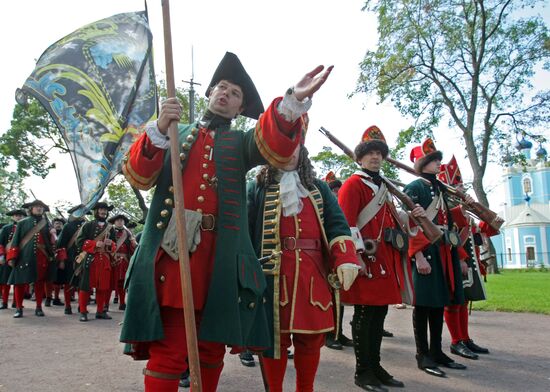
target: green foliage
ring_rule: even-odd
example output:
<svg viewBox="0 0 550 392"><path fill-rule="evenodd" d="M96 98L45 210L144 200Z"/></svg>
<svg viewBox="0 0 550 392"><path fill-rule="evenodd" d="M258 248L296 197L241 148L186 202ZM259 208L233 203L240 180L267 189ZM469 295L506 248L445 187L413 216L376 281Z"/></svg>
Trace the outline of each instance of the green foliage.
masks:
<svg viewBox="0 0 550 392"><path fill-rule="evenodd" d="M190 112L189 110L190 100L190 92L189 88L184 88L176 87L176 96L182 105L183 109L182 117L179 123L187 124L191 123L189 116ZM202 96L199 96L195 91L194 96L195 109L194 107L195 120L200 119L202 115L206 110L208 102L206 98ZM162 79L157 87L158 89L158 96L160 97L161 101L167 98L166 81Z"/></svg>
<svg viewBox="0 0 550 392"><path fill-rule="evenodd" d="M487 276L488 281L486 285L488 299L485 301L473 302L473 309L479 310L517 312L524 312L550 314L550 298L548 295L548 287L550 287L550 272L545 268L543 269L519 270L501 270L499 274L492 274Z"/></svg>
<svg viewBox="0 0 550 392"><path fill-rule="evenodd" d="M55 168L55 164L49 162L48 153L52 148L56 148L62 152L68 151L56 126L47 112L36 99L30 97L26 106L16 104L14 110L10 128L0 138L0 164L5 167L13 160L16 164L16 170L19 177L24 178L32 174L45 178L51 169Z"/></svg>
<svg viewBox="0 0 550 392"><path fill-rule="evenodd" d="M107 194L109 202L114 205L114 209L110 215L112 216L121 213L127 216L131 220L137 223L140 221L144 221L148 210L148 208L143 209L138 203L135 192L140 190L134 190L125 180L123 176L118 176L107 186ZM149 205L152 197L151 192L146 192L144 201L145 206ZM137 227L136 232L140 229L142 227Z"/></svg>
<svg viewBox="0 0 550 392"><path fill-rule="evenodd" d="M2 166L0 166L0 178L3 178L0 182L0 214L2 214L8 211L19 208L25 201L27 197L26 193L23 190L22 180L18 174L9 171ZM1 220L5 222L5 217L0 215Z"/></svg>
<svg viewBox="0 0 550 392"><path fill-rule="evenodd" d="M357 169L357 164L345 154L337 154L332 151L331 147L324 146L321 152L314 156L310 156L310 160L316 165L319 170L321 177L324 178L329 171L333 171L339 180L343 181L353 174Z"/></svg>
<svg viewBox="0 0 550 392"><path fill-rule="evenodd" d="M379 40L377 50L367 52L361 66L356 92L368 94L376 93L381 101L389 99L401 113L414 119L414 125L400 133L397 148L402 148L409 142L416 142L427 136L431 136L432 130L444 120L448 121L449 127L460 132L474 173L474 188L481 202L487 203L482 181L489 158L499 159L509 143L512 132L546 126L550 120L550 92L536 90L532 83L535 67L541 64L545 70L550 69L549 33L541 17L518 18L521 10L543 4L541 0L512 1L508 0L467 0L460 2L449 0L367 0L363 9L377 13ZM527 102L526 93L533 97Z"/></svg>

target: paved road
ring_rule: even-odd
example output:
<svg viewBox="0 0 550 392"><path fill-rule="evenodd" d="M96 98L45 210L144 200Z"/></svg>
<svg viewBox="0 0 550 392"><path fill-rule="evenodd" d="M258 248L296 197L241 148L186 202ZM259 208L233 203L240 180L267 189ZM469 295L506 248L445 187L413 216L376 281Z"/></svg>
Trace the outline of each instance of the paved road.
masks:
<svg viewBox="0 0 550 392"><path fill-rule="evenodd" d="M62 307L45 308L46 318L34 317L33 302L26 301L25 318L12 319L13 309L0 310L0 391L57 391L143 391L141 371L145 363L134 361L121 354L122 346L118 341L122 311L112 311L113 320L92 320L87 323L79 323L78 315L64 316ZM459 359L469 367L464 371L448 371L448 378L440 379L426 375L415 367L411 314L411 309L398 310L391 307L385 328L395 333L395 337L385 339L382 348L382 365L397 378L405 382L407 391L550 391L550 316L513 313L475 312L471 317L470 333L478 343L491 348L491 354L483 356L477 361ZM316 392L361 391L353 384L354 356L351 347L339 352L323 348L316 384ZM241 366L237 356L227 356L218 391L237 392L263 391L258 365L252 369ZM294 369L290 360L284 391L293 391ZM348 336L352 309L345 308L345 331ZM444 331L444 348L449 346L449 334Z"/></svg>

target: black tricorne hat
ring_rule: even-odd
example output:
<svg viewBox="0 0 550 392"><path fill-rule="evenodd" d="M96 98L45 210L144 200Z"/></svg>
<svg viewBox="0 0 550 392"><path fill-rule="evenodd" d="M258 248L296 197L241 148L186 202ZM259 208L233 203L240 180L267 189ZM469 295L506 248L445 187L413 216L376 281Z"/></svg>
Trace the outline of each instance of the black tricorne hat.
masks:
<svg viewBox="0 0 550 392"><path fill-rule="evenodd" d="M219 64L213 76L205 95L209 98L211 90L216 84L222 80L226 80L241 87L244 95L244 109L241 115L258 120L259 115L265 111L259 94L252 80L235 54L227 51L225 55Z"/></svg>
<svg viewBox="0 0 550 392"><path fill-rule="evenodd" d="M22 209L14 209L16 210L12 210L4 214L7 216L11 216L18 215L27 216L27 212Z"/></svg>
<svg viewBox="0 0 550 392"><path fill-rule="evenodd" d="M118 219L122 219L124 220L124 224L127 225L129 221L129 218L122 214L118 214L108 219L108 222L112 224Z"/></svg>
<svg viewBox="0 0 550 392"><path fill-rule="evenodd" d="M65 223L66 225L66 220L64 218L60 217L55 217L57 218L52 219L52 223L57 222L55 221L60 222L64 225Z"/></svg>
<svg viewBox="0 0 550 392"><path fill-rule="evenodd" d="M96 203L92 209L95 210L99 209L100 208L104 208L108 210L109 211L110 211L115 207L112 205L107 204L109 203L102 201L100 201Z"/></svg>
<svg viewBox="0 0 550 392"><path fill-rule="evenodd" d="M43 207L45 212L49 211L49 206L40 200L37 199L33 201L32 202L26 203L22 205L22 208L26 208L29 209L33 207L34 206L41 206Z"/></svg>

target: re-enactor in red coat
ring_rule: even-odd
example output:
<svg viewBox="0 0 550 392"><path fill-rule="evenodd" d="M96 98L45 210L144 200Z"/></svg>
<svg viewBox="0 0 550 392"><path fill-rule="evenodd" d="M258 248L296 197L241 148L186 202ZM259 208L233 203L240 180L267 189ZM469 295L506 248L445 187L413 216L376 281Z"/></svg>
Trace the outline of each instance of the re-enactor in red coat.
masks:
<svg viewBox="0 0 550 392"><path fill-rule="evenodd" d="M394 378L380 365L380 350L385 319L389 304L401 303L412 296L412 285L405 260L407 238L400 225L396 208L379 172L382 164L389 151L384 136L378 127L372 125L364 132L360 143L355 147L355 156L362 169L353 174L343 185L339 192L338 200L349 224L358 249L362 251L358 256L362 264L362 271L348 292L342 292L342 302L355 305L352 323L352 330L356 360L355 383L363 389L373 391L383 390L381 384L397 387L404 387L403 383ZM411 212L416 216L424 215L424 211L420 206Z"/></svg>
<svg viewBox="0 0 550 392"><path fill-rule="evenodd" d="M200 213L200 242L194 241L190 256L190 268L197 327L204 321L205 311L217 288L212 286L217 273L216 252L218 238L227 238L227 231L234 231L237 244L247 228L246 216L230 211L221 203L238 206L246 199L234 186L244 182L245 172L255 164L269 162L280 166L288 161L301 137L301 116L309 108L311 96L319 89L329 75L331 68L321 74L323 67L318 67L287 92L283 99L277 97L259 119L256 129L245 133L242 139L247 145L236 145L235 138L229 130L231 120L240 114L257 119L263 109L260 98L250 78L235 55L227 52L215 73L208 90L209 99L207 112L192 131L185 143L180 158L186 165L182 175L186 209ZM145 390L150 391L177 391L180 374L186 369L187 348L183 318L179 265L162 247L156 253L154 270L157 300L159 305L164 338L160 340L145 339L132 345L145 353L149 360L145 371ZM142 189L150 188L160 180L159 175L165 163L165 152L169 145L166 135L170 121L180 121L182 108L176 99L168 99L163 103L158 121L147 125L146 131L132 146L123 170L129 182ZM216 391L222 368L226 341L202 341L199 335L199 353L203 391ZM251 285L255 288L265 284L263 277L255 275L250 282L244 275L240 283L234 282L235 276L224 276L225 284L234 285L234 293L238 293L237 284ZM172 208L172 199L168 198L160 217L148 217L147 220L161 218L157 226L159 230L165 227L162 221ZM151 246L142 240L148 236L149 225L146 221L146 228L133 263L146 263L140 259L141 248ZM232 264L237 256L244 269L249 256L229 253L223 261ZM125 326L135 320L129 299L125 317ZM132 275L136 275L135 266L131 265L128 279L130 283L128 297L140 294L132 291ZM243 157L235 156L243 153L245 161L241 169L233 167L221 161L242 162ZM127 327L122 334L122 341L132 341ZM250 309L263 309L251 301ZM249 319L241 328L255 325ZM229 220L235 221L234 225L222 224ZM250 335L250 331L243 331L240 336ZM226 320L232 327L236 320ZM227 317L241 317L238 313ZM216 325L217 329L224 329L223 325ZM222 315L225 309L216 309ZM224 167L223 173L217 165ZM253 317L266 317L260 314Z"/></svg>
<svg viewBox="0 0 550 392"><path fill-rule="evenodd" d="M109 219L109 223L113 224L115 236L115 249L112 258L112 263L111 286L115 291L116 295L119 299L119 310L125 310L126 306L125 299L124 280L128 269L130 257L132 256L137 245L137 243L133 235L126 226L129 222L128 218L122 214L119 214Z"/></svg>
<svg viewBox="0 0 550 392"><path fill-rule="evenodd" d="M26 217L26 212L22 209L18 209L7 212L5 215L10 216L13 222L2 227L0 231L0 291L2 302L0 309L8 309L8 299L11 285L8 282L12 267L7 264L6 255L11 245L12 240L16 230L17 224L19 221ZM15 299L13 303L15 306Z"/></svg>

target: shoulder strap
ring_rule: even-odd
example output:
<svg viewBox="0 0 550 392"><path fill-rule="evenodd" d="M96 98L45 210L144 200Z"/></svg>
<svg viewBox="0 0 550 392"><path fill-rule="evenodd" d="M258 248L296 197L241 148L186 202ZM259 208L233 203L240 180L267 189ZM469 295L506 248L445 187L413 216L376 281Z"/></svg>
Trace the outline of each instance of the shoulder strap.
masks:
<svg viewBox="0 0 550 392"><path fill-rule="evenodd" d="M440 195L435 195L432 200L428 207L426 209L426 214L429 220L433 221L437 215L440 205Z"/></svg>
<svg viewBox="0 0 550 392"><path fill-rule="evenodd" d="M384 183L382 183L375 195L367 205L363 208L359 214L357 221L357 227L361 230L364 226L370 222L373 217L377 214L385 203L388 192L386 187Z"/></svg>
<svg viewBox="0 0 550 392"><path fill-rule="evenodd" d="M33 236L46 226L46 219L43 217L32 229L27 232L21 241L18 248L22 249L33 237Z"/></svg>

